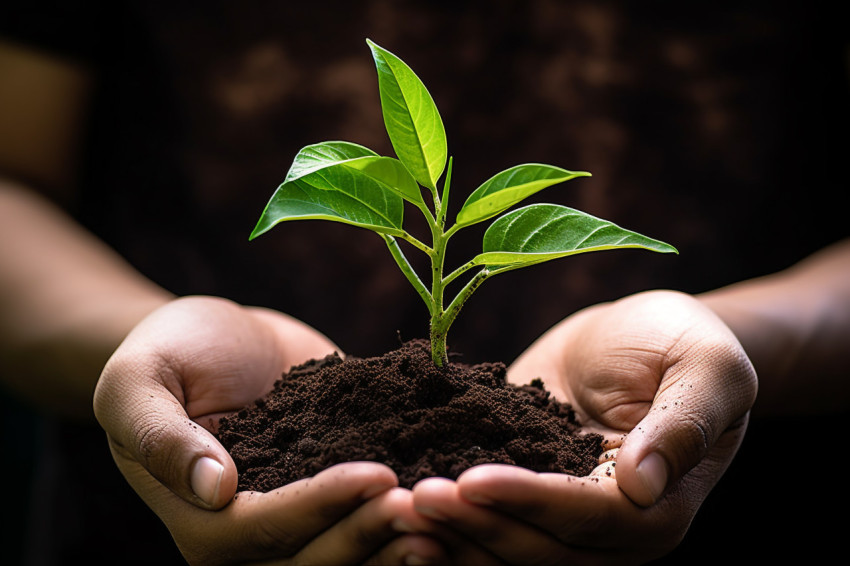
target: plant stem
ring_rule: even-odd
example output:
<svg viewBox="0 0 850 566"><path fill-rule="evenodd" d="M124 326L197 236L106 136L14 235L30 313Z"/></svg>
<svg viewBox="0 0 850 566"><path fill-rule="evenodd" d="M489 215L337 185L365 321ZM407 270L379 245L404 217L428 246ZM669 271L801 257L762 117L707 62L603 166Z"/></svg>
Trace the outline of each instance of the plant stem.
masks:
<svg viewBox="0 0 850 566"><path fill-rule="evenodd" d="M484 281L495 273L486 268L483 268L471 278L463 288L458 293L449 305L445 310L441 328L437 330L445 335L461 309L472 294Z"/></svg>
<svg viewBox="0 0 850 566"><path fill-rule="evenodd" d="M446 286L452 281L456 278L475 266L475 265L471 260L456 269L451 273L445 277L443 281L443 285Z"/></svg>
<svg viewBox="0 0 850 566"><path fill-rule="evenodd" d="M430 330L430 336L432 359L437 366L441 367L447 362L446 341L446 333L439 330L443 327L444 312L443 307L443 299L444 291L443 274L446 244L446 239L439 224L434 224L431 229L434 242L434 252L431 257L432 278L431 293L434 308L431 313ZM437 219L442 216L441 211L438 210Z"/></svg>
<svg viewBox="0 0 850 566"><path fill-rule="evenodd" d="M441 242L436 247L436 252L432 259L432 286L431 295L433 299L434 309L431 313L430 330L430 336L432 359L437 366L441 367L448 362L446 347L446 332L442 330L444 326L445 313L443 309L443 301L444 287L442 278L445 244Z"/></svg>
<svg viewBox="0 0 850 566"><path fill-rule="evenodd" d="M401 270L425 303L432 317L435 309L434 302L431 295L424 284L410 264L394 237L384 234L380 234L385 241L389 249L392 256Z"/></svg>
<svg viewBox="0 0 850 566"><path fill-rule="evenodd" d="M480 271L465 285L447 308L432 316L431 328L430 332L431 336L432 358L436 365L441 366L448 362L446 346L446 339L448 331L463 306L472 294L486 279L494 273L485 268Z"/></svg>
<svg viewBox="0 0 850 566"><path fill-rule="evenodd" d="M443 309L444 292L445 284L443 277L446 246L449 238L444 230L450 186L453 161L450 156L441 200L435 191L434 197L436 222L431 225L433 244L433 252L431 256L432 268L432 282L431 295L434 308L431 313L430 336L432 360L439 368L448 363L446 343L447 331L450 322L446 321L447 314Z"/></svg>
<svg viewBox="0 0 850 566"><path fill-rule="evenodd" d="M453 165L453 157L449 157L446 175L442 193L440 209L438 212L437 223L442 233L444 229L449 199Z"/></svg>
<svg viewBox="0 0 850 566"><path fill-rule="evenodd" d="M423 243L411 235L406 233L403 233L398 236L400 237L421 251L429 255L433 255L433 250ZM393 237L388 235L382 234L382 236L386 236L385 239L386 241L386 237L393 238Z"/></svg>

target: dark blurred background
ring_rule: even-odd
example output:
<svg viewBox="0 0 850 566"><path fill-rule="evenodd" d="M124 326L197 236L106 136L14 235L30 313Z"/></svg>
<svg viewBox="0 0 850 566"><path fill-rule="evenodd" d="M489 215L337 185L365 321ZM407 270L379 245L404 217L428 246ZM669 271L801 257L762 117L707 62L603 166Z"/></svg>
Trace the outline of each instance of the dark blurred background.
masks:
<svg viewBox="0 0 850 566"><path fill-rule="evenodd" d="M647 289L668 288L697 293L779 270L849 233L842 195L846 190L849 31L834 2L679 3L591 1L347 2L298 3L266 1L153 2L39 2L0 9L0 35L91 66L99 78L79 196L61 204L151 278L176 294L212 294L283 310L323 330L349 354L368 356L396 347L398 340L426 336L426 310L395 266L380 239L365 230L325 223L287 223L249 245L246 238L299 148L318 141L344 139L393 155L382 124L374 66L364 40L368 37L403 58L424 79L442 114L454 163L452 206L455 212L470 192L496 172L523 162L541 162L594 173L533 197L574 207L677 246L679 257L630 250L581 256L503 275L485 284L468 303L449 335L450 347L468 361L511 360L547 328L582 307ZM740 455L704 506L682 546L660 564L762 558L806 551L825 558L840 547L838 512L849 498L826 483L832 478L830 450L846 414L807 419L754 418ZM47 421L4 397L3 447L14 452L2 466L12 508L27 508L29 493L48 493L29 479L44 466L19 423L30 422L68 458L99 453L106 468L110 460L101 433ZM456 265L478 252L483 229L459 233L448 263ZM3 529L3 544L12 554L24 538L22 522ZM78 546L92 535L82 518L72 531ZM118 546L135 544L127 528L112 541ZM61 537L61 524L36 536ZM84 493L66 503L73 514ZM92 530L104 511L91 511ZM409 227L420 230L410 209Z"/></svg>

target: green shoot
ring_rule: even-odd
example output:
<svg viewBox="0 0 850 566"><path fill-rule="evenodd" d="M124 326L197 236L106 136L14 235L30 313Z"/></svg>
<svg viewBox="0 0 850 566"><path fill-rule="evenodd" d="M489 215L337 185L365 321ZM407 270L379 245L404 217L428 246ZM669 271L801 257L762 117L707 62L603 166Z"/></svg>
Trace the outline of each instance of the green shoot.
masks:
<svg viewBox="0 0 850 566"><path fill-rule="evenodd" d="M640 248L663 253L677 252L673 247L573 209L553 204L534 204L505 213L509 208L547 187L590 174L537 163L517 165L493 176L469 195L450 227L446 222L452 170L443 123L433 99L421 80L401 59L367 39L376 65L384 124L398 159L379 155L363 146L339 140L306 146L297 155L284 181L272 196L250 238L258 237L282 221L314 219L336 221L371 230L381 235L395 261L424 302L430 314L430 337L433 362L439 366L447 363L446 337L451 325L474 290L493 275L579 253L624 248ZM444 262L448 241L459 230L502 214L485 230L482 252L447 274ZM405 201L420 210L430 228L430 241L422 242L403 228ZM400 239L430 258L430 288L416 273L398 244ZM467 280L447 305L445 299L447 287L462 275Z"/></svg>

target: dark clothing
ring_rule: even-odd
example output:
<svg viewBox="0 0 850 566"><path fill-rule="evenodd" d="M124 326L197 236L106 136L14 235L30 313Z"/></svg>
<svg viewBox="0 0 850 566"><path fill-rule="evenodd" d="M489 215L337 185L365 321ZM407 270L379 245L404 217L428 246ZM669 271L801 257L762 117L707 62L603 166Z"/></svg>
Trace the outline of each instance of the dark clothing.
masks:
<svg viewBox="0 0 850 566"><path fill-rule="evenodd" d="M650 7L643 3L585 1L361 2L323 2L321 11L309 3L257 1L147 2L61 4L31 16L0 8L0 34L89 64L99 79L79 200L66 204L72 213L149 277L176 294L211 294L282 310L317 327L353 355L379 354L403 339L426 336L427 312L375 234L343 225L313 222L284 224L250 244L246 238L300 146L340 138L393 155L382 124L374 65L364 39L368 37L408 62L429 88L442 114L454 163L451 206L455 212L468 194L497 171L531 160L594 174L547 190L533 199L572 206L677 246L680 257L625 251L579 256L504 275L485 284L468 304L449 334L449 346L471 361L510 360L547 328L581 307L651 288L671 288L694 293L777 271L848 234L848 222L834 198L846 189L848 98L844 61L849 32L834 13L765 2L763 7ZM764 441L749 436L742 453L673 559L684 561L698 544L700 557L723 554L698 542L716 538L737 542L759 557L774 536L752 543L751 523L778 522L758 506L775 500L762 484L766 471L748 463ZM123 520L137 502L132 495L116 510L97 508L91 516L106 526L54 541L90 551L115 543L133 558L142 541ZM473 227L454 238L448 264L456 265L480 251L480 231ZM102 453L105 473L115 475L102 433L95 431L91 449L75 431L74 443L60 442L51 458L60 460L79 445ZM406 219L412 230L421 229L411 208ZM735 494L737 507L721 507Z"/></svg>

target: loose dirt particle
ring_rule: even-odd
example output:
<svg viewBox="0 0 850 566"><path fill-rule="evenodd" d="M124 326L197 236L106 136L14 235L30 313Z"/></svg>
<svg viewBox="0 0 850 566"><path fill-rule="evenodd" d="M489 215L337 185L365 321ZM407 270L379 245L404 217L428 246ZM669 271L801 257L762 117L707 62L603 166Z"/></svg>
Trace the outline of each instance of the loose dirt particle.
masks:
<svg viewBox="0 0 850 566"><path fill-rule="evenodd" d="M505 381L506 370L504 364L450 365L439 369L432 363L426 341L412 341L381 357L340 359L336 354L292 369L278 381L269 396L220 421L217 436L233 457L239 473L239 490L267 491L312 475L334 464L350 461L375 461L387 464L399 475L400 485L408 488L424 477L439 476L456 479L466 468L485 463L507 463L542 472L556 472L585 476L594 469L602 452L603 438L596 434L583 434L572 407L554 400L539 379L518 388Z"/></svg>

